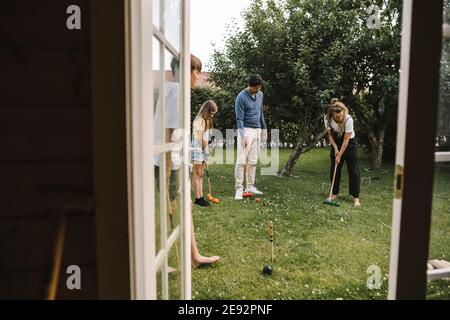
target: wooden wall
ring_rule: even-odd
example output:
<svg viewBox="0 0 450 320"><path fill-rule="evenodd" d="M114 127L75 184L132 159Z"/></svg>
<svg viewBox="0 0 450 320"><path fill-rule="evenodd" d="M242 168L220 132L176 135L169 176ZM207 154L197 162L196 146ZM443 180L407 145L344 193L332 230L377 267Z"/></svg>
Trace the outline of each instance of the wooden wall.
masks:
<svg viewBox="0 0 450 320"><path fill-rule="evenodd" d="M0 72L2 80L0 86L0 279L0 298L14 299L19 298L32 299L45 297L46 275L55 240L55 235L58 224L55 218L56 209L66 198L81 197L89 198L94 196L93 173L93 149L92 126L89 0L0 0ZM66 240L58 298L97 298L95 213L91 210L75 211L68 213ZM68 291L65 286L65 267L72 264L80 265L82 272L82 290ZM80 5L82 12L82 30L73 31L66 29L66 8L72 4Z"/></svg>

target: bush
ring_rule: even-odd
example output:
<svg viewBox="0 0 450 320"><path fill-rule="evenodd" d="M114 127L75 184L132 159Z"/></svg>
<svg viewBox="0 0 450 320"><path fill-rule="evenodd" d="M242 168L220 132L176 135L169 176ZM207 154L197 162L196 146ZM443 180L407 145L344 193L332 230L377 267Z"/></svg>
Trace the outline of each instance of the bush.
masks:
<svg viewBox="0 0 450 320"><path fill-rule="evenodd" d="M193 121L202 105L205 101L209 100L213 100L217 103L219 110L215 117L214 127L222 132L225 137L225 129L234 129L236 125L236 119L235 114L234 103L235 97L223 90L215 87L201 86L193 89L191 93L191 122Z"/></svg>

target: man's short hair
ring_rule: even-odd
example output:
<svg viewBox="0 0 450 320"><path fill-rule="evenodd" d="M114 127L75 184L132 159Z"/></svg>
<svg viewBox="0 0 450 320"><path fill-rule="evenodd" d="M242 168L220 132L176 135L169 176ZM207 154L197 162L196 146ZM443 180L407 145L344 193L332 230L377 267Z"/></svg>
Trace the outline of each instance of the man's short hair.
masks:
<svg viewBox="0 0 450 320"><path fill-rule="evenodd" d="M261 76L258 74L254 74L250 76L248 80L248 85L251 87L255 87L263 84L263 80Z"/></svg>

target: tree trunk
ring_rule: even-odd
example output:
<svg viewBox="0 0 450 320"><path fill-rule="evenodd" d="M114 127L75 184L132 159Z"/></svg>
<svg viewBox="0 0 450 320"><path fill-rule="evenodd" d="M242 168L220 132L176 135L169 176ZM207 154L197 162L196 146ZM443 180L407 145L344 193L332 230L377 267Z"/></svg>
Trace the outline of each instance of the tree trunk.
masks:
<svg viewBox="0 0 450 320"><path fill-rule="evenodd" d="M385 128L381 128L378 134L379 135L370 137L371 148L372 150L371 155L372 165L372 169L377 170L381 169L383 159L384 141L385 132Z"/></svg>
<svg viewBox="0 0 450 320"><path fill-rule="evenodd" d="M291 176L296 163L297 163L301 156L303 154L313 149L320 139L322 139L325 133L324 131L322 134L321 134L315 139L308 144L309 145L303 146L303 145L305 141L302 139L298 142L290 156L284 168L279 174L281 176Z"/></svg>
<svg viewBox="0 0 450 320"><path fill-rule="evenodd" d="M295 165L300 157L302 153L304 153L303 141L297 144L290 156L283 170L281 171L280 176L291 176L292 172L293 169Z"/></svg>

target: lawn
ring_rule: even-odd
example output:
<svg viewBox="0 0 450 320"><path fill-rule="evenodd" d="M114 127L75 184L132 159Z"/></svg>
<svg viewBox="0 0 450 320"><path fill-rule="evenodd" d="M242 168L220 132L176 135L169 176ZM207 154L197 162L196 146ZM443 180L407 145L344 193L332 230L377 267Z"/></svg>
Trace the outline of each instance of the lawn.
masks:
<svg viewBox="0 0 450 320"><path fill-rule="evenodd" d="M341 186L340 208L328 206L321 204L327 196L327 190L321 190L321 183L327 182L329 162L328 149L318 149L304 154L296 167L293 178L257 175L257 187L265 192L261 204L252 200L234 201L234 165L210 165L214 195L222 202L209 208L194 207L193 215L198 245L204 255L219 255L223 258L217 265L192 270L192 294L194 299L385 299L387 295L393 188L393 164L386 164L378 174L369 170L369 157L361 152L360 161L361 176L373 178L370 185L365 181L361 187L362 208L353 208L348 191L347 173L344 168ZM441 170L436 173L433 219L430 254L431 258L450 259L450 207L447 200L450 187L450 172ZM272 219L274 227L274 248L275 258L273 275L268 277L261 274L262 266L269 261L268 236L268 223ZM450 299L449 281L440 281L429 284L429 299ZM381 269L382 284L380 289L369 290L367 286L369 275L366 270L373 264ZM279 164L283 166L289 155L289 150L281 150ZM205 178L205 192L207 187Z"/></svg>

